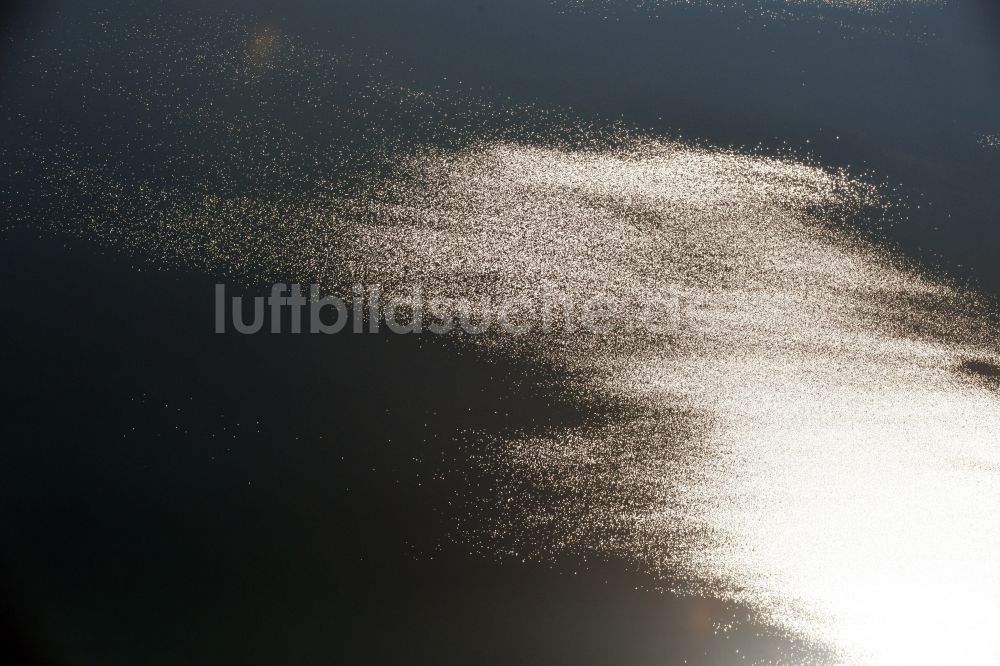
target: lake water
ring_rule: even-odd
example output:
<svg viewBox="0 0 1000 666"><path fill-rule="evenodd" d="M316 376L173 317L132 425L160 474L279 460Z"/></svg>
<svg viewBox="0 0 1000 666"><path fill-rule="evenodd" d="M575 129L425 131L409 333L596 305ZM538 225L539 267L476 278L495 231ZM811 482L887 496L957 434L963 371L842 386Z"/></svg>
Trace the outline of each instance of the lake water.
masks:
<svg viewBox="0 0 1000 666"><path fill-rule="evenodd" d="M1000 14L991 3L823 0L407 2L350 2L45 5L13 14L3 62L3 268L9 295L1 477L6 626L24 663L692 663L993 663L1000 573L992 561L1000 542L1000 415L995 212L1000 199ZM355 282L402 294L415 283L497 319L507 300L550 287L578 304L598 294L622 304L603 334L541 329L537 308L513 306L528 335L215 335L214 284L234 295L265 296L274 282L317 283L346 296ZM635 330L636 308L665 293L681 303L681 325L666 331Z"/></svg>

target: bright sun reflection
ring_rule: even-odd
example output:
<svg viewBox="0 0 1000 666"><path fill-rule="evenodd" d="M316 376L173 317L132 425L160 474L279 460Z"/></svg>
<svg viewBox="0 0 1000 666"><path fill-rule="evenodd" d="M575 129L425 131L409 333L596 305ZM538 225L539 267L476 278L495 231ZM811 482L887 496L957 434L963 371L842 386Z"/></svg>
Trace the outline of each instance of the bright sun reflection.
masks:
<svg viewBox="0 0 1000 666"><path fill-rule="evenodd" d="M465 278L455 288L516 290L558 265L561 288L635 296L653 279L673 280L685 296L689 328L676 338L647 338L613 333L598 341L563 340L543 352L580 370L595 371L592 390L640 401L645 407L622 419L627 425L510 443L504 460L590 509L574 511L551 501L527 505L525 542L537 539L554 554L567 546L630 553L666 577L683 570L694 589L754 607L771 623L827 646L845 663L994 663L1000 655L989 628L1000 618L1000 580L993 556L1000 547L1000 399L988 380L961 371L966 359L992 358L994 336L975 318L972 298L929 280L875 247L827 224L828 215L875 204L872 193L805 165L648 143L625 154L578 154L507 147L449 162L441 190L461 200L441 202L420 226L391 228L418 273L426 256L436 277L474 255L486 286ZM704 416L688 424L676 415L684 409Z"/></svg>

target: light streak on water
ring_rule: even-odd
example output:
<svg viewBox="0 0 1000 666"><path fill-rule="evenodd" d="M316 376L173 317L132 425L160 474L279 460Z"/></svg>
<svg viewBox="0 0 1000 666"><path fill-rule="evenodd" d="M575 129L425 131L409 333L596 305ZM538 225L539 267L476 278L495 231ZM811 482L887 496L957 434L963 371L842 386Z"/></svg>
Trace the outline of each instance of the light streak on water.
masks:
<svg viewBox="0 0 1000 666"><path fill-rule="evenodd" d="M999 617L1000 574L994 560L1000 540L1000 399L986 372L972 373L977 358L995 364L995 338L969 314L977 308L969 296L927 279L870 244L829 226L829 213L871 202L872 193L829 172L799 164L656 143L622 154L578 154L505 146L446 163L444 194L411 229L393 230L413 264L438 272L465 266L469 257L505 290L542 274L568 288L632 296L661 276L686 294L689 329L671 338L608 335L598 340L562 340L544 351L577 370L592 371L593 390L643 406L611 427L510 443L501 462L561 492L562 501L592 508L562 514L546 503L532 506L519 518L532 526L524 538L537 538L553 551L582 545L640 559L654 572L673 577L681 570L695 590L748 604L773 623L831 646L846 663L991 663L999 657L990 627Z"/></svg>

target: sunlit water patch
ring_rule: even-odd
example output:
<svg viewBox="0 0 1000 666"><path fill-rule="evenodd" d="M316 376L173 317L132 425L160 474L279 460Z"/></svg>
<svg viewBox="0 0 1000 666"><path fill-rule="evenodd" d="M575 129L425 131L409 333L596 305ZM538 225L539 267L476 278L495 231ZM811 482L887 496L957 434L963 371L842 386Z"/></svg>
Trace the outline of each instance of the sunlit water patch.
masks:
<svg viewBox="0 0 1000 666"><path fill-rule="evenodd" d="M975 298L933 281L833 223L838 216L878 202L873 192L838 175L801 164L666 144L638 144L627 152L581 153L507 146L446 162L442 198L410 230L393 230L407 250L407 261L440 277L452 266L460 289L471 258L486 280L507 291L544 275L570 291L614 293L627 298L653 284L669 284L684 294L686 328L678 335L561 338L540 349L590 378L589 389L631 406L614 425L506 444L496 462L513 469L508 497L524 508L501 532L525 531L519 547L545 554L583 547L638 559L675 585L747 603L777 625L834 647L846 663L935 663L958 656L963 663L987 663L998 658L988 628L999 616L993 591L1000 591L1000 577L992 561L1000 536L992 517L1000 507L1000 400L987 372L967 372L971 362L996 367L995 336L980 322ZM543 501L525 500L525 478L535 479Z"/></svg>

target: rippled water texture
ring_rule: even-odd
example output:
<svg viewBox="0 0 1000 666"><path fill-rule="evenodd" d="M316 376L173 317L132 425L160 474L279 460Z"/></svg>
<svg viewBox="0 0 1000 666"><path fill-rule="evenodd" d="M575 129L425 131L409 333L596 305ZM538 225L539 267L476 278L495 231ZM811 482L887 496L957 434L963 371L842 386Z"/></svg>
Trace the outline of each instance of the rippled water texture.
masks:
<svg viewBox="0 0 1000 666"><path fill-rule="evenodd" d="M690 5L720 8L745 8L749 11L765 11L778 7L796 8L811 7L827 7L867 12L881 11L901 7L939 4L942 0L552 0L555 4L585 11L604 11L624 7L651 10L664 7Z"/></svg>
<svg viewBox="0 0 1000 666"><path fill-rule="evenodd" d="M379 240L402 247L406 261L440 278L454 270L454 288L470 290L480 280L504 292L543 276L571 291L613 293L627 298L653 284L672 284L684 295L686 329L672 338L629 334L551 341L543 353L591 376L589 389L631 405L630 414L607 426L507 444L501 464L513 466L510 496L525 507L505 529L522 534L529 547L551 552L582 546L639 559L655 573L683 577L702 592L748 603L776 624L839 649L844 659L880 663L934 663L965 648L961 662L976 663L996 658L989 627L998 616L996 566L1000 419L993 337L969 315L976 307L967 297L908 270L867 244L827 225L838 208L871 205L866 190L827 172L798 164L670 145L646 144L622 153L574 153L503 145L445 162L439 201L421 201L411 223ZM534 504L521 494L525 476L543 490ZM917 640L916 636L948 635L947 645Z"/></svg>
<svg viewBox="0 0 1000 666"><path fill-rule="evenodd" d="M498 335L456 340L566 369L576 395L614 405L614 417L594 426L498 443L471 435L473 461L500 473L491 530L470 535L486 550L512 548L535 557L614 556L634 562L665 586L747 604L772 625L826 647L846 663L986 663L1000 659L994 630L1000 615L1000 521L1000 403L995 335L977 298L927 275L850 228L853 220L891 214L891 195L850 176L793 158L757 155L593 126L536 109L498 109L369 80L336 58L305 49L280 34L234 27L203 41L176 42L168 35L118 35L136 48L135 68L169 51L181 65L179 75L203 82L201 96L174 100L168 77L142 91L109 91L162 112L182 150L155 173L145 165L103 158L108 149L78 134L34 154L25 172L42 178L33 205L44 206L49 224L154 260L228 272L247 280L298 279L343 286L356 279L403 291L411 283L490 306L546 284L580 299L601 293L639 304L663 290L681 296L683 327L666 335L617 327L603 336L557 331L517 339ZM363 147L321 139L328 128L353 124L371 130ZM386 132L386 118L406 121L414 136L404 139ZM284 113L299 119L295 132L281 122ZM286 104L271 117L258 109Z"/></svg>

